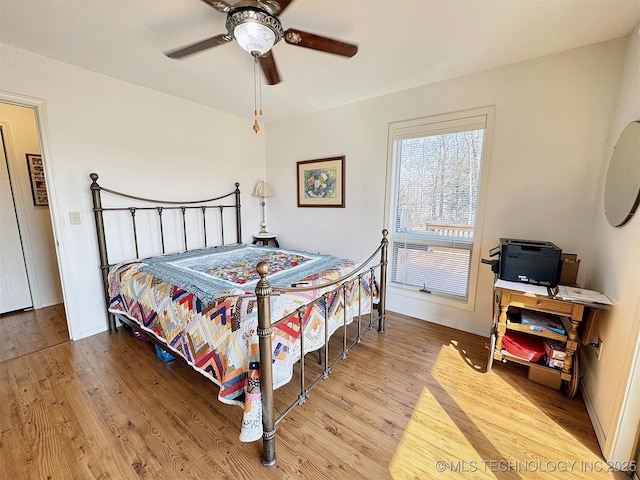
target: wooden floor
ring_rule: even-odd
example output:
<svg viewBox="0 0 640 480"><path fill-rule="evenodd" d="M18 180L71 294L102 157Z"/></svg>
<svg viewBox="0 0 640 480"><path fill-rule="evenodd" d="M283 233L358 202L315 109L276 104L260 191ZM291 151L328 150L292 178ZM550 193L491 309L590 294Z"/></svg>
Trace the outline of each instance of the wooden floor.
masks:
<svg viewBox="0 0 640 480"><path fill-rule="evenodd" d="M386 335L370 332L333 371L328 381L322 381L305 404L293 410L279 426L276 439L277 466L265 469L260 462L261 443L240 443L238 437L242 409L217 402L217 388L203 376L176 362L164 363L158 359L152 347L121 328L118 334L99 334L80 341L65 343L0 364L0 479L251 479L434 479L451 478L474 479L494 478L501 479L629 479L623 473L608 473L581 398L567 399L560 393L528 381L520 366L498 365L486 373L485 339L398 315L389 314ZM276 391L276 399L296 394L288 385Z"/></svg>
<svg viewBox="0 0 640 480"><path fill-rule="evenodd" d="M0 315L0 362L12 359L38 351L69 341L69 336L63 303L53 306L35 310L23 311Z"/></svg>

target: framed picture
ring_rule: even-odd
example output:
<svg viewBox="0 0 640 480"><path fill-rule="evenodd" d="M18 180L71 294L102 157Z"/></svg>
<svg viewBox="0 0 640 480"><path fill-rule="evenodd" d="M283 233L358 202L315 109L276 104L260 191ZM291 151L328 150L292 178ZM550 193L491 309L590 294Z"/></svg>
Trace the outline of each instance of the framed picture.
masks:
<svg viewBox="0 0 640 480"><path fill-rule="evenodd" d="M48 206L48 198L43 167L42 158L41 154L26 154L26 157L33 197L34 205L39 206Z"/></svg>
<svg viewBox="0 0 640 480"><path fill-rule="evenodd" d="M298 202L298 207L332 207L345 208L345 155L322 159L301 161L297 162Z"/></svg>

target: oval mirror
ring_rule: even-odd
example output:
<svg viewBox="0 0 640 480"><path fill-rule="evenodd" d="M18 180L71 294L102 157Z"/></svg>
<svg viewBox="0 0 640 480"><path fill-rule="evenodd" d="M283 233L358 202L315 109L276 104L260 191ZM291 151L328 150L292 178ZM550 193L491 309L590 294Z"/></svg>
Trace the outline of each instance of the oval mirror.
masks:
<svg viewBox="0 0 640 480"><path fill-rule="evenodd" d="M625 127L616 144L613 151L607 173L604 196L605 215L609 224L615 227L624 225L636 211L640 198L640 121L634 121Z"/></svg>

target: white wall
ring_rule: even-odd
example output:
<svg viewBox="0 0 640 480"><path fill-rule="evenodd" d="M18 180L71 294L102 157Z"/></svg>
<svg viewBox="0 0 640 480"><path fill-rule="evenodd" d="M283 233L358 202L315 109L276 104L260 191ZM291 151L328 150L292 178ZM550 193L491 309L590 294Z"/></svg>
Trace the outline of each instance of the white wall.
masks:
<svg viewBox="0 0 640 480"><path fill-rule="evenodd" d="M0 122L6 126L5 141L8 147L7 156L11 174L26 264L28 268L30 289L34 308L40 308L60 303L63 299L49 209L47 206L34 206L30 181L26 160L26 153L39 154L40 149L34 109L0 103Z"/></svg>
<svg viewBox="0 0 640 480"><path fill-rule="evenodd" d="M257 179L265 176L265 151L267 176L276 194L268 203L269 225L284 246L363 259L379 242L384 216L384 192L389 122L495 104L496 111L481 255L485 257L501 236L549 240L582 258L579 282L606 293L617 305L600 320L600 334L608 345L598 366L590 366L584 384L601 432L616 432L630 364L629 354L636 346L640 301L633 260L637 260L638 219L619 229L608 227L602 214L602 189L610 148L625 124L640 113L637 91L638 40L633 37L627 50L627 39L604 43L268 125L263 136L250 131L250 121L0 44L0 100L15 95L42 106L43 144L60 265L66 276L63 288L74 339L105 330L106 323L90 201L88 173L98 172L102 184L124 191L135 181L142 196L158 194L208 196L239 180L242 190L245 241L260 223L259 202L248 195ZM296 161L339 155L346 154L346 209L301 209L296 206ZM406 303L390 298L389 309L487 336L491 320L493 274L481 265L475 312L423 303ZM68 211L80 211L82 225L69 226Z"/></svg>
<svg viewBox="0 0 640 480"><path fill-rule="evenodd" d="M489 249L497 245L500 237L553 241L566 252L578 254L583 266L590 263L594 211L600 208L601 156L608 137L621 75L626 41L621 39L369 100L269 125L266 153L268 179L278 196L270 199L270 229L278 233L282 245L329 252L361 260L378 244L383 226L388 123L392 122L491 105L496 106L484 226L481 236L481 256L487 258ZM320 209L296 208L296 161L346 154L346 209ZM487 336L491 325L493 275L487 265L480 266L475 312L389 295L388 309L441 324ZM585 280L582 270L578 280Z"/></svg>
<svg viewBox="0 0 640 480"><path fill-rule="evenodd" d="M633 441L637 434L640 417L640 374L638 360L640 341L640 215L639 211L622 227L614 228L609 225L604 215L604 180L613 148L620 134L629 122L640 120L640 24L629 36L619 97L617 99L615 114L606 131L607 135L606 143L598 166L599 172L598 196L594 211L592 234L592 260L589 265L587 280L589 286L605 292L615 305L608 311L602 312L598 322L597 336L604 342L601 358L597 360L592 350L585 349L583 357L584 363L583 394L605 455L611 460L627 460L633 457Z"/></svg>
<svg viewBox="0 0 640 480"><path fill-rule="evenodd" d="M29 104L38 105L42 132L42 147L46 170L55 236L59 243L58 258L63 275L63 291L72 338L77 339L105 330L107 326L91 200L89 172L100 174L100 183L115 190L128 191L135 187L138 195L152 197L170 197L175 199L206 198L233 190L236 180L241 183L245 242L251 238L252 224L258 227L260 220L259 203L249 196L257 179L264 177L264 136L255 134L251 129L252 121L231 115L2 44L0 44L0 101L18 98ZM81 225L70 225L68 214L72 210L80 213Z"/></svg>

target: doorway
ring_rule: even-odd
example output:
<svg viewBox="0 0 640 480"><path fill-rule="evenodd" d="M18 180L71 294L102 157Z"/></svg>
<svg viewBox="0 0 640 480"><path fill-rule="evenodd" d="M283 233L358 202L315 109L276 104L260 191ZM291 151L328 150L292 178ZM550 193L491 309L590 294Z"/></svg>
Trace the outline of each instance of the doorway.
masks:
<svg viewBox="0 0 640 480"><path fill-rule="evenodd" d="M62 334L68 341L69 337L64 308L60 269L58 265L56 247L44 176L45 163L41 153L39 131L34 108L0 101L0 136L2 140L0 162L0 200L2 204L2 231L0 235L0 322L3 328L21 328L28 339L29 332L33 333L33 342L23 341L17 352L28 353L48 346L47 342L38 341L36 332L50 330L51 318L55 317L56 330L60 330L59 326L61 319L64 323Z"/></svg>

